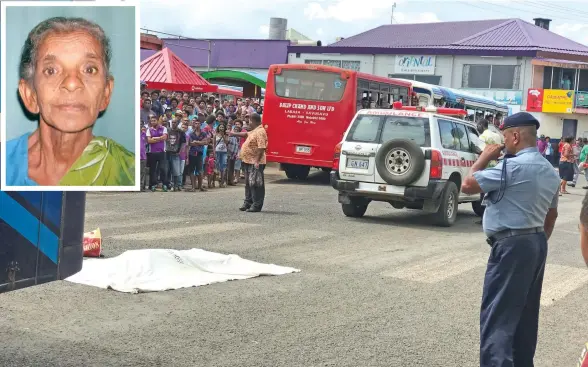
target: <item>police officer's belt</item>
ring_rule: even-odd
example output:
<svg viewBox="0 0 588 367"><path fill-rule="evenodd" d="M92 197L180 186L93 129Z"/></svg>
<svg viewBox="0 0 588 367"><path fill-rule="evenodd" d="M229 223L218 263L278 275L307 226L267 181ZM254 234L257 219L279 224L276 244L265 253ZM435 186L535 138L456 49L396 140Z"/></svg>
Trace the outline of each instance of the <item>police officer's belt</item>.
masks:
<svg viewBox="0 0 588 367"><path fill-rule="evenodd" d="M494 234L487 239L487 243L491 246L496 242L503 239L510 237L522 235L540 233L544 232L544 227L534 227L536 228L522 229L509 229L498 232Z"/></svg>

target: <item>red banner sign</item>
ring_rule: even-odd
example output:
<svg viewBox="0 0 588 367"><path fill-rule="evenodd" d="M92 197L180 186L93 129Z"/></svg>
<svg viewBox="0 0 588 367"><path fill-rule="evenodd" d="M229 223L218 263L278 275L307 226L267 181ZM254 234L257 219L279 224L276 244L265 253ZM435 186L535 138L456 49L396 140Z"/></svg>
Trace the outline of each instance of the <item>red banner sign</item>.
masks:
<svg viewBox="0 0 588 367"><path fill-rule="evenodd" d="M543 89L533 88L528 89L527 101L527 105L526 112L542 112L543 107L543 103L544 93Z"/></svg>

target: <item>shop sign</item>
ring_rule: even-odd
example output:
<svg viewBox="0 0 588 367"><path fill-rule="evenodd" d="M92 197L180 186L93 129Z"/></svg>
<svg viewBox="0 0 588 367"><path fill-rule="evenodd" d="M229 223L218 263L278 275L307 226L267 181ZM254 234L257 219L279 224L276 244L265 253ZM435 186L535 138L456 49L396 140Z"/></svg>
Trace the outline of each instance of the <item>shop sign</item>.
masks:
<svg viewBox="0 0 588 367"><path fill-rule="evenodd" d="M549 113L560 113L571 114L574 106L574 91L570 90L544 89L543 92L543 101L542 112Z"/></svg>
<svg viewBox="0 0 588 367"><path fill-rule="evenodd" d="M435 71L436 56L416 55L397 55L396 58L394 72L396 74L404 74L427 75L434 75Z"/></svg>
<svg viewBox="0 0 588 367"><path fill-rule="evenodd" d="M468 93L482 96L496 101L502 103L509 105L522 105L523 97L523 91L519 90L500 90L478 89L459 89Z"/></svg>
<svg viewBox="0 0 588 367"><path fill-rule="evenodd" d="M542 112L543 105L544 89L532 88L528 90L527 101L527 105L526 112Z"/></svg>

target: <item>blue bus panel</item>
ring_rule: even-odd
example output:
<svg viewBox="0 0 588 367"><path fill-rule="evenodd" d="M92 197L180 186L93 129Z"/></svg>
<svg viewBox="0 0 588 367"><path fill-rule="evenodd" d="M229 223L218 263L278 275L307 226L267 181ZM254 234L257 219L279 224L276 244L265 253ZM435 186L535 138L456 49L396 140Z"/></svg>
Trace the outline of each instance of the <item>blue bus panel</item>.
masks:
<svg viewBox="0 0 588 367"><path fill-rule="evenodd" d="M0 192L0 293L66 278L81 270L83 258L83 238L85 203L85 192Z"/></svg>

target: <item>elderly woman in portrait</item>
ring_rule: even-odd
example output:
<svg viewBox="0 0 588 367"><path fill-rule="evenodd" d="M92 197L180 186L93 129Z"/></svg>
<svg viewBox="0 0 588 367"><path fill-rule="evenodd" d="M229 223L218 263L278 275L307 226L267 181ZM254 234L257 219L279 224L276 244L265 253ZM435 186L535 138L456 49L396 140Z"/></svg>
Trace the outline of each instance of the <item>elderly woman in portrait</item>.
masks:
<svg viewBox="0 0 588 367"><path fill-rule="evenodd" d="M133 186L135 178L135 155L109 138L93 136L93 127L100 113L108 108L114 85L114 80L109 71L111 56L110 43L102 28L96 24L81 18L56 17L40 22L29 34L22 51L20 66L19 94L27 110L38 117L38 128L6 143L6 184L12 186ZM126 118L134 122L131 116L120 116L122 123Z"/></svg>

